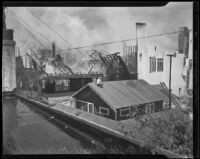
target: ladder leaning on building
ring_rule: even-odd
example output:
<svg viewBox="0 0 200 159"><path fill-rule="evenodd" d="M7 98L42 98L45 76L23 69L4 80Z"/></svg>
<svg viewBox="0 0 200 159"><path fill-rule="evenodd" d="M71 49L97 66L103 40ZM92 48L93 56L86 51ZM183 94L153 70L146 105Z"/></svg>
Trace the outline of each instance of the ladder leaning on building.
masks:
<svg viewBox="0 0 200 159"><path fill-rule="evenodd" d="M169 90L165 83L164 82L160 82L160 86L161 85L163 89L161 90L162 92L163 93L167 96L169 96ZM179 108L181 108L181 106L174 96L174 95L171 94L171 99L174 104Z"/></svg>

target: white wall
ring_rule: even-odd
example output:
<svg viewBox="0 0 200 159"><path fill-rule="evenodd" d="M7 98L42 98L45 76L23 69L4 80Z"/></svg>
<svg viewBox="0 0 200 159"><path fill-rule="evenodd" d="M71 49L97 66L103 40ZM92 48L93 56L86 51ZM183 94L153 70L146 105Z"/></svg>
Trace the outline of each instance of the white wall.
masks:
<svg viewBox="0 0 200 159"><path fill-rule="evenodd" d="M189 39L189 52L188 57L191 61L192 59L192 64L193 62L193 30L190 30ZM193 89L193 66L192 69L190 71L189 77L190 75L189 80L189 89Z"/></svg>
<svg viewBox="0 0 200 159"><path fill-rule="evenodd" d="M147 66L145 65L147 65L148 49L146 44L146 40L145 38L141 38L140 40L139 38L137 42L138 46L138 78L141 79L145 79L146 71L145 71ZM145 37L146 35L145 31L146 27L146 24L144 23L136 23L136 37Z"/></svg>
<svg viewBox="0 0 200 159"><path fill-rule="evenodd" d="M147 80L149 83L154 84L159 84L159 83L164 81L164 71L160 72L157 71L157 62L156 65L156 71L154 72L149 73L151 72L149 72L150 66L150 62L149 57L156 57L156 61L158 57L159 58L164 58L162 51L161 53L160 50L156 49L155 51L155 45L151 45L147 44L148 48L148 53L147 51L148 56L146 57L147 59L146 58L147 63L146 61L147 64L145 68L146 73L145 80ZM165 62L164 60L163 65L164 70L165 69L165 65L164 67Z"/></svg>
<svg viewBox="0 0 200 159"><path fill-rule="evenodd" d="M176 53L171 51L169 52L165 51L165 53L162 52L158 49L154 50L156 45L156 48L160 48L158 44L153 45L149 45L148 40L152 40L150 39L140 39L142 40L138 40L138 70L139 76L138 74L138 79L143 79L150 83L151 84L160 84L160 82L165 82L166 85L169 86L169 73L170 65L169 56L165 56L168 54L172 54ZM185 89L185 84L184 80L182 76L184 63L184 54L177 54L176 57L173 57L172 60L171 83L171 86L172 92L178 96L180 96L184 95ZM149 57L163 58L164 63L163 65L164 69L163 72L157 72L157 70L155 72L149 73L150 64ZM140 25L137 30L137 37L144 37L145 33L146 25ZM140 54L142 54L142 56L140 59ZM180 88L180 93L179 91ZM156 68L157 69L157 65Z"/></svg>
<svg viewBox="0 0 200 159"><path fill-rule="evenodd" d="M5 92L14 91L12 90L16 88L16 69L15 52L15 41L9 40L3 40L2 61L2 92Z"/></svg>
<svg viewBox="0 0 200 159"><path fill-rule="evenodd" d="M176 54L176 57L172 57L172 61L171 76L171 88L173 93L178 96L182 96L184 94L185 88L185 84L184 80L182 76L183 68L184 58L184 54ZM165 55L164 61L165 65L164 66L164 74L163 83L164 81L166 85L169 86L169 77L170 61L170 57L166 56ZM180 89L180 95L179 92L179 87Z"/></svg>

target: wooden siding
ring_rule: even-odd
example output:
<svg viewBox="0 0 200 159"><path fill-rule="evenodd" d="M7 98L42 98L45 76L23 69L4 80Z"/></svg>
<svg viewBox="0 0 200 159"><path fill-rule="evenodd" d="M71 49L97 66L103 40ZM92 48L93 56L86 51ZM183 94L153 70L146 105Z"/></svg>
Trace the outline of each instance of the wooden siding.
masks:
<svg viewBox="0 0 200 159"><path fill-rule="evenodd" d="M128 116L128 112L126 117L126 115L122 116L120 115L120 111L121 109L125 109L130 107L130 111L134 111L135 107L135 106L124 107L116 110L117 116L116 114L116 119L115 118L115 111L103 100L89 87L86 87L86 88L76 95L75 96L77 100L80 100L92 103L94 104L94 112L95 114L103 116L114 120L121 120L125 120L130 118L130 116ZM154 112L157 112L162 111L163 107L163 101L157 101L155 102L154 103ZM146 104L149 104L147 103L143 104L142 104L138 106L137 107L138 112L139 110L139 115L145 115ZM101 107L109 109L109 115L100 114L98 113L99 107Z"/></svg>
<svg viewBox="0 0 200 159"><path fill-rule="evenodd" d="M130 112L131 112L135 111L133 110L136 109L136 106L132 106L128 107L124 107L119 109L117 109L117 120L123 120L131 118L130 117L128 112L126 116L124 114L122 117L120 111L125 109L128 108L126 109L130 108ZM138 109L138 106L137 107Z"/></svg>
<svg viewBox="0 0 200 159"><path fill-rule="evenodd" d="M95 92L90 89L92 88L86 87L85 89L76 95L75 96L76 99L79 100L86 101L94 104L94 113L98 115L99 115L115 120L115 114L114 110L109 107L107 103L102 100ZM109 115L100 114L97 112L99 109L99 107L108 108L109 110Z"/></svg>
<svg viewBox="0 0 200 159"><path fill-rule="evenodd" d="M163 101L157 101L155 102L154 103L155 108L154 106L154 112L158 112L163 110ZM146 104L149 104L147 103L145 104L142 104L137 107L137 109L139 112L139 114L140 116L145 115ZM127 116L120 116L120 110L123 109L127 108L129 107L125 107L123 108L117 109L117 120L125 120L130 118L130 117L127 113ZM134 105L130 110L132 111L134 109Z"/></svg>

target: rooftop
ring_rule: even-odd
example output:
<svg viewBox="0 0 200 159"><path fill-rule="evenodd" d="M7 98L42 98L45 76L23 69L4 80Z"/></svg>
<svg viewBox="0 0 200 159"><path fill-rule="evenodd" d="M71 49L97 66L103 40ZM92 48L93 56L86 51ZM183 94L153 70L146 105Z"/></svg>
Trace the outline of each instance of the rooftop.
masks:
<svg viewBox="0 0 200 159"><path fill-rule="evenodd" d="M145 81L143 80L125 80L121 81L111 81L103 82L103 86L102 88L98 86L94 83L90 83L85 86L73 95L74 96L79 93L87 87L89 87L101 98L109 105L113 108L116 109L133 105L135 105L147 103L164 100L166 99L166 96L161 93L156 88Z"/></svg>

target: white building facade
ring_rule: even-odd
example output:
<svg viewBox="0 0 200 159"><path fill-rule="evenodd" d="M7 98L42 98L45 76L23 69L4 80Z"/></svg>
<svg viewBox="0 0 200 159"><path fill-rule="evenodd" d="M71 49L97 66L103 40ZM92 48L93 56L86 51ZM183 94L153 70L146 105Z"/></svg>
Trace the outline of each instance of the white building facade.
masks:
<svg viewBox="0 0 200 159"><path fill-rule="evenodd" d="M179 97L187 94L187 90L189 89L193 89L193 71L192 62L193 52L192 48L193 43L192 38L192 30L190 30L188 39L189 45L188 53L187 55L182 52L177 52L179 51L174 50L174 52L170 51L170 52L166 50L164 53L157 49L155 48L160 45L158 43L154 46L150 46L148 42L148 41L152 39L140 38L138 37L146 37L145 33L147 25L144 23L136 23L136 33L138 38L137 42L138 48L138 79L143 79L150 83L151 84L160 84L160 82L164 82L168 87L169 85L169 78L170 62L170 58L167 54L174 54L176 51L176 56L172 58L171 81L171 88L173 93ZM187 38L186 40L185 38L186 42L184 40L184 44L187 43ZM181 47L185 48L185 44Z"/></svg>

